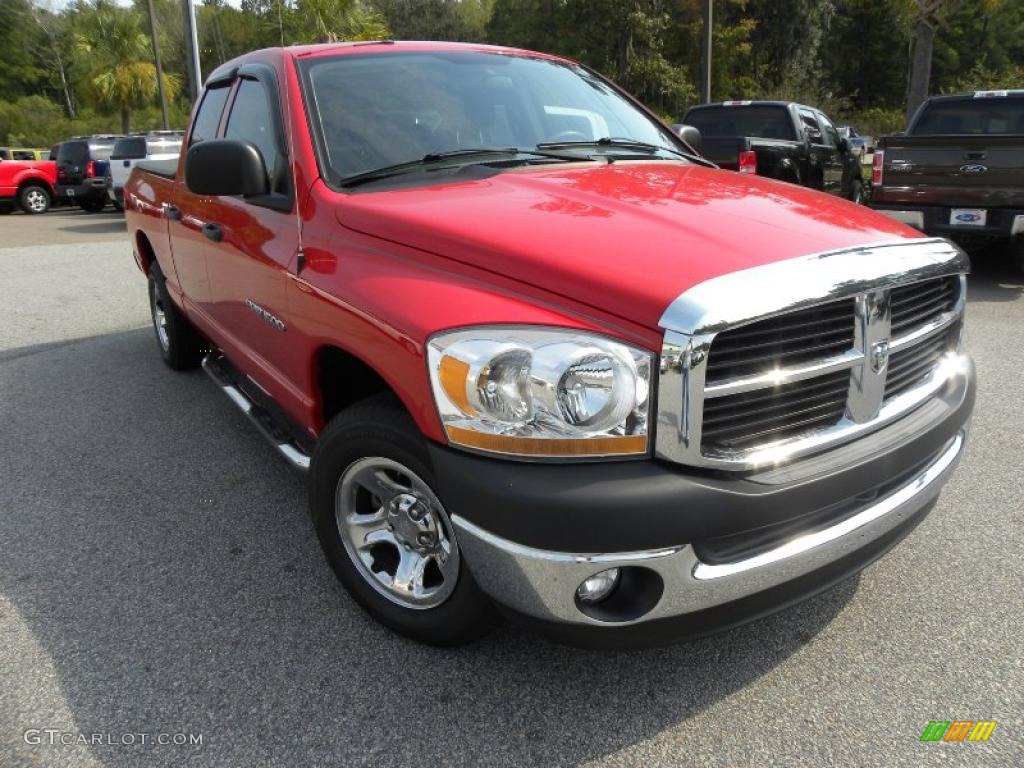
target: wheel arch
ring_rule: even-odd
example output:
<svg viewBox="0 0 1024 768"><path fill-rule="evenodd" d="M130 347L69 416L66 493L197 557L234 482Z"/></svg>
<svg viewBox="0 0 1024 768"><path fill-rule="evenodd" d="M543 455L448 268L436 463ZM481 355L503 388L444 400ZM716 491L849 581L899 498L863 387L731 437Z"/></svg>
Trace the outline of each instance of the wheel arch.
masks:
<svg viewBox="0 0 1024 768"><path fill-rule="evenodd" d="M153 247L144 231L138 230L135 236L135 256L137 264L144 274L148 274L149 269L152 264L157 261Z"/></svg>
<svg viewBox="0 0 1024 768"><path fill-rule="evenodd" d="M16 196L20 196L24 188L31 186L39 186L44 188L50 196L52 203L55 198L55 191L49 180L42 176L32 175L24 177L19 181L16 192Z"/></svg>
<svg viewBox="0 0 1024 768"><path fill-rule="evenodd" d="M312 364L317 396L316 412L321 430L341 411L355 403L377 394L388 393L415 419L415 411L405 399L400 391L374 366L358 355L334 343L327 343L319 346L314 353Z"/></svg>

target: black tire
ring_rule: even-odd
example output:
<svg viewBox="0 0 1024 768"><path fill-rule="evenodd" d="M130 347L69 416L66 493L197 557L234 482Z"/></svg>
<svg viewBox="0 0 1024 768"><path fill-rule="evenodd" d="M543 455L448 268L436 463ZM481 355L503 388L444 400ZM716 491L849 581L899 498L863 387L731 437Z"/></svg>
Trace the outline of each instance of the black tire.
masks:
<svg viewBox="0 0 1024 768"><path fill-rule="evenodd" d="M864 187L863 180L858 179L854 179L851 184L849 200L859 205L865 204Z"/></svg>
<svg viewBox="0 0 1024 768"><path fill-rule="evenodd" d="M351 406L332 419L322 435L312 458L308 481L310 512L324 554L339 580L356 602L381 623L402 635L431 645L451 646L473 641L494 626L496 615L492 605L474 581L462 556L458 562L458 571L453 590L439 605L423 608L406 607L384 596L379 588L372 586L345 547L336 519L335 496L345 471L362 460L381 458L396 462L417 475L436 494L436 484L422 435L395 397L389 394L375 396Z"/></svg>
<svg viewBox="0 0 1024 768"><path fill-rule="evenodd" d="M41 214L49 210L52 204L52 196L49 190L43 185L30 183L25 185L19 190L18 197L19 206L23 212L30 215Z"/></svg>
<svg viewBox="0 0 1024 768"><path fill-rule="evenodd" d="M99 213L104 209L107 201L106 198L90 197L92 198L86 198L79 201L79 206L88 213Z"/></svg>
<svg viewBox="0 0 1024 768"><path fill-rule="evenodd" d="M125 209L121 203L116 200L112 200L112 204L116 211L120 213L123 213Z"/></svg>
<svg viewBox="0 0 1024 768"><path fill-rule="evenodd" d="M186 370L197 366L201 355L202 339L191 324L174 304L167 290L164 277L155 261L148 271L148 287L152 321L159 351L165 363L174 370ZM161 333L161 325L166 336ZM162 312L162 324L160 318Z"/></svg>
<svg viewBox="0 0 1024 768"><path fill-rule="evenodd" d="M1018 273L1024 275L1024 236L1017 236L1011 243L1011 252L1015 268Z"/></svg>

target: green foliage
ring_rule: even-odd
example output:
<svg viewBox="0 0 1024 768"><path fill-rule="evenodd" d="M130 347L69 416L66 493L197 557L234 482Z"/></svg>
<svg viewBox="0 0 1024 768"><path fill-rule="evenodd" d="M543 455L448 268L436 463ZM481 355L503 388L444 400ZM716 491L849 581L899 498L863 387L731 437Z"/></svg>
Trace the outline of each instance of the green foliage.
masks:
<svg viewBox="0 0 1024 768"><path fill-rule="evenodd" d="M372 7L380 13L395 38L399 40L440 40L478 42L486 40L486 27L494 0L372 0Z"/></svg>
<svg viewBox="0 0 1024 768"><path fill-rule="evenodd" d="M223 0L198 0L197 19L202 75L249 50L286 44L383 38L482 41L558 53L582 62L610 76L666 118L676 120L696 100L701 63L701 0L242 0L238 8ZM836 119L873 135L901 129L907 92L909 53L919 12L916 0L714 0L712 95L714 99L785 98L817 105ZM51 0L0 0L0 143L45 146L70 134L160 127L147 0L73 0L57 12L42 7ZM1017 0L947 0L936 37L932 70L932 93L1024 86L1024 2ZM188 70L181 0L153 0L172 127L183 127L191 107L185 83Z"/></svg>

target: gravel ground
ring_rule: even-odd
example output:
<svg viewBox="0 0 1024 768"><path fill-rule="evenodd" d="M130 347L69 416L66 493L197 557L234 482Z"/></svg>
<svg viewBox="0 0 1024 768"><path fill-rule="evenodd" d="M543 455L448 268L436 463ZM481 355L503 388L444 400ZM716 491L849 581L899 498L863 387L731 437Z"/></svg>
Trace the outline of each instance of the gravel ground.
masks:
<svg viewBox="0 0 1024 768"><path fill-rule="evenodd" d="M927 520L891 553L854 579L787 611L709 639L651 652L598 653L562 648L508 624L472 647L442 651L401 640L368 619L337 585L319 551L306 516L304 486L201 373L173 374L160 363L148 323L144 283L114 216L60 213L0 219L0 766L349 766L467 765L508 766L839 766L1014 765L1023 764L1024 574L1021 373L1024 368L1024 284L992 258L980 260L971 287L967 340L977 359L980 387L970 451ZM919 743L922 728L932 719L993 719L1000 722L987 744ZM134 743L49 745L25 743L29 728ZM201 735L202 745L152 745L159 733Z"/></svg>

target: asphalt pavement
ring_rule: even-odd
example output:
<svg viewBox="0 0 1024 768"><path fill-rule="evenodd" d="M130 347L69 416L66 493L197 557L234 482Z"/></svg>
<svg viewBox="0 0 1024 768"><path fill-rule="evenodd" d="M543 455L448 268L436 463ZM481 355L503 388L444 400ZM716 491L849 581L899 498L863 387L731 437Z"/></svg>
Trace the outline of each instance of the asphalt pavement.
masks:
<svg viewBox="0 0 1024 768"><path fill-rule="evenodd" d="M43 216L0 215L0 766L284 766L969 766L1024 765L1024 479L1021 456L1024 445L1024 280L1004 267L997 252L978 257L971 281L966 340L977 361L980 388L969 451L931 515L911 536L859 576L782 613L708 639L664 649L636 652L592 652L560 647L507 623L475 646L440 651L401 639L367 618L338 585L319 551L306 514L304 485L200 371L175 375L160 362L148 320L144 279L134 265L120 216L60 210ZM987 743L921 743L919 737L930 720L998 720Z"/></svg>

